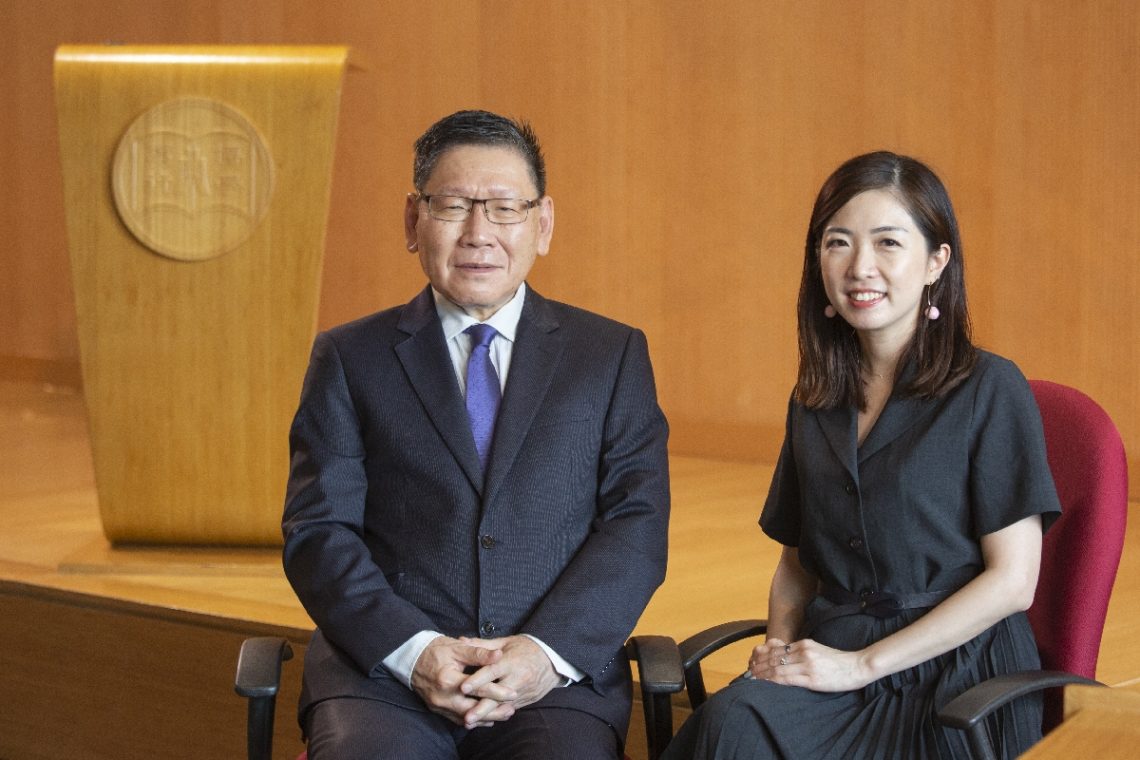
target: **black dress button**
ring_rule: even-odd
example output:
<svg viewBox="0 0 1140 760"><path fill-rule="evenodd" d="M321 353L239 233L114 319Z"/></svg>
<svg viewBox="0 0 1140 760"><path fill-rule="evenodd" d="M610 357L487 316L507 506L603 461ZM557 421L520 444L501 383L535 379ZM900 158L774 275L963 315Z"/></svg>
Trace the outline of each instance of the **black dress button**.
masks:
<svg viewBox="0 0 1140 760"><path fill-rule="evenodd" d="M480 541L481 546L485 549L490 549L494 547L495 543L495 539L490 535L485 534L481 536Z"/></svg>
<svg viewBox="0 0 1140 760"><path fill-rule="evenodd" d="M485 637L489 637L493 636L496 631L496 627L492 622L486 621L481 625L480 630L481 634Z"/></svg>
<svg viewBox="0 0 1140 760"><path fill-rule="evenodd" d="M845 492L849 495L854 495L856 491L855 483L849 481L845 486Z"/></svg>
<svg viewBox="0 0 1140 760"><path fill-rule="evenodd" d="M862 549L863 545L863 540L859 537L852 537L849 541L849 545L851 549L857 551Z"/></svg>

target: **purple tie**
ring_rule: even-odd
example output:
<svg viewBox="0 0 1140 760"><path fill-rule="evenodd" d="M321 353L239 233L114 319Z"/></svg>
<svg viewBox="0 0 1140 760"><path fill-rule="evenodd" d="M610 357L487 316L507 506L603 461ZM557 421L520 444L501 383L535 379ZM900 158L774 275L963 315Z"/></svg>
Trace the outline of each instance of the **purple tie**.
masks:
<svg viewBox="0 0 1140 760"><path fill-rule="evenodd" d="M500 381L489 356L489 345L498 332L488 324L475 324L464 330L472 339L472 346L466 370L466 406L476 447L481 463L485 469L494 430L496 417L501 398Z"/></svg>

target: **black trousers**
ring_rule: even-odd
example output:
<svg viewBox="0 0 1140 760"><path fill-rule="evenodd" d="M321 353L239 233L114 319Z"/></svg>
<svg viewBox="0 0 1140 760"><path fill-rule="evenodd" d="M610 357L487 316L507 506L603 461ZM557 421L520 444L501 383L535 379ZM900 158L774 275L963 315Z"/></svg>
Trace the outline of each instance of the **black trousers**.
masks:
<svg viewBox="0 0 1140 760"><path fill-rule="evenodd" d="M534 706L521 710L509 719L489 727L466 730L433 713L409 709L374 700L351 698L339 698L320 702L310 709L307 718L308 760L616 760L621 757L622 740L611 726L596 717L577 710Z"/></svg>

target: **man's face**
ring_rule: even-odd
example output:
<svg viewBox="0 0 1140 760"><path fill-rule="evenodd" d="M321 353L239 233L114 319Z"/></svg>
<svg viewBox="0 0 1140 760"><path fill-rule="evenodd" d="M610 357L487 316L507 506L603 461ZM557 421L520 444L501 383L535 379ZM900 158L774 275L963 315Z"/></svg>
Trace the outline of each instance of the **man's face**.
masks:
<svg viewBox="0 0 1140 760"><path fill-rule="evenodd" d="M513 224L497 224L489 221L481 204L475 204L465 221L441 221L430 216L427 202L409 194L405 211L405 230L409 250L418 252L421 265L434 289L481 321L487 319L512 298L528 274L537 256L548 252L553 229L553 200L546 196L530 211L525 221ZM505 198L534 200L537 193L525 159L515 150L503 147L476 145L461 145L450 149L440 157L422 190L425 196L457 196L476 199Z"/></svg>

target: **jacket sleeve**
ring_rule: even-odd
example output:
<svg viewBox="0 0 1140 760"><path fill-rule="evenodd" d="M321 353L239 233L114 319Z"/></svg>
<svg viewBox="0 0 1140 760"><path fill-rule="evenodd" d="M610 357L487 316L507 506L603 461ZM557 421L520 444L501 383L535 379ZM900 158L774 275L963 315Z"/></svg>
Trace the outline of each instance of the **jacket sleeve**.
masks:
<svg viewBox="0 0 1140 760"><path fill-rule="evenodd" d="M664 581L666 567L670 502L667 447L668 427L657 400L646 338L640 331L631 330L627 339L604 421L598 465L597 513L585 542L525 624L522 631L534 635L596 681L618 656L656 588Z"/></svg>
<svg viewBox="0 0 1140 760"><path fill-rule="evenodd" d="M326 333L316 339L302 391L300 404L290 431L291 462L283 521L285 574L309 615L330 641L347 654L364 673L376 674L383 658L419 631L434 629L430 618L395 593L362 540L367 485L361 424L334 340Z"/></svg>

